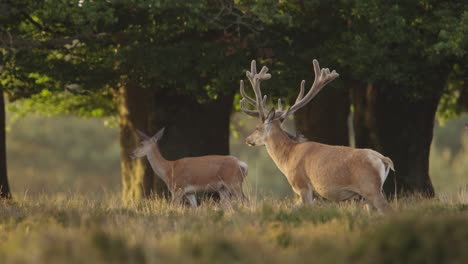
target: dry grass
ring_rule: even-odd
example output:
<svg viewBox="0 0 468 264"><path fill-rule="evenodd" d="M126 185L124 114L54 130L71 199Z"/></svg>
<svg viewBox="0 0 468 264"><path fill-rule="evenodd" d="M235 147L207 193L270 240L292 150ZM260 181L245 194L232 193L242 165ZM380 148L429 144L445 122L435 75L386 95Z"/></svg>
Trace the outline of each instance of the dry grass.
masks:
<svg viewBox="0 0 468 264"><path fill-rule="evenodd" d="M462 192L456 198L427 200L412 198L393 202L394 213L387 216L365 210L358 201L340 204L317 203L315 208L291 209L293 200L266 199L245 205L233 204L229 211L208 204L196 209L173 207L161 200L137 203L124 208L117 196L108 196L101 200L95 200L74 194L33 197L16 195L15 202L0 202L0 263L173 263L266 263L306 262L331 263L394 263L398 262L451 263L461 263L468 258L468 217L467 192Z"/></svg>

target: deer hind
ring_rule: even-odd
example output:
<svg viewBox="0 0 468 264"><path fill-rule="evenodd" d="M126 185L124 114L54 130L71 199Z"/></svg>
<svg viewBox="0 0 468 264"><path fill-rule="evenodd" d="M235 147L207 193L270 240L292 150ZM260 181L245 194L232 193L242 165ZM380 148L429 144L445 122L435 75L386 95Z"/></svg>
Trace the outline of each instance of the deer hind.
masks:
<svg viewBox="0 0 468 264"><path fill-rule="evenodd" d="M257 73L255 60L251 64L251 70L246 73L255 94L255 99L248 96L244 89L244 82L240 81L240 92L243 97L240 101L241 110L248 115L260 118L261 122L250 136L246 138L246 144L251 146L260 145L265 145L270 156L278 167L286 177L294 192L301 196L298 205L306 204L312 205L314 191L328 200L339 201L350 199L357 196L362 197L381 212L389 211L390 207L382 192L382 187L390 169L394 170L392 161L388 158L375 151L368 149L359 149L341 146L331 146L310 141L296 140L289 135L281 128L281 123L289 116L311 101L320 91L324 87L339 76L335 71L330 72L327 68L321 70L317 60L313 60L315 79L308 93L304 96L305 80L301 82L299 94L294 104L285 111L279 99L277 111L273 107L267 114L266 109L267 95L262 98L260 83L271 78L267 67L262 67L261 71ZM254 107L254 109L249 109L246 103Z"/></svg>
<svg viewBox="0 0 468 264"><path fill-rule="evenodd" d="M232 197L242 200L246 199L242 190L242 184L244 179L247 175L248 169L247 164L232 156L213 155L196 157L189 157L171 161L165 159L162 155L158 146L158 141L162 138L164 131L164 127L151 138L137 129L137 132L141 139L141 143L140 147L136 148L131 155L132 158L140 158L146 156L153 170L166 184L172 196L172 202L180 205L185 197L192 207L197 207L195 192L219 192L221 203L225 204L226 200Z"/></svg>

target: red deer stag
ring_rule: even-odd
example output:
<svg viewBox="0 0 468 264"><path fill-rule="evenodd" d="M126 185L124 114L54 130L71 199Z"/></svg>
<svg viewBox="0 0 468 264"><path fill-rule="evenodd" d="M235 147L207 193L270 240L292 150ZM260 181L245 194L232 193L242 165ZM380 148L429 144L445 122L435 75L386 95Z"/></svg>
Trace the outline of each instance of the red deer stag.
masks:
<svg viewBox="0 0 468 264"><path fill-rule="evenodd" d="M268 153L278 167L286 177L292 188L301 198L296 205L313 204L313 191L325 198L332 201L341 201L360 196L382 213L391 210L382 192L382 187L390 169L394 170L393 164L390 158L384 156L377 152L370 149L358 149L350 147L325 145L316 142L293 139L281 127L282 121L312 100L320 91L325 86L339 76L337 72L326 69L320 69L318 61L313 61L315 76L314 82L308 93L304 96L304 90L305 80L302 81L299 94L294 104L288 110L283 110L280 99L278 103L278 112L273 108L270 112L265 112L266 96L262 98L260 82L271 78L267 67L263 67L258 74L256 70L256 61L251 62L251 71L245 72L255 92L255 100L245 93L243 80L240 84L240 92L243 97L240 102L241 109L244 113L261 119L261 123L251 135L246 138L246 143L251 146L265 145ZM255 109L248 109L245 103L252 105Z"/></svg>

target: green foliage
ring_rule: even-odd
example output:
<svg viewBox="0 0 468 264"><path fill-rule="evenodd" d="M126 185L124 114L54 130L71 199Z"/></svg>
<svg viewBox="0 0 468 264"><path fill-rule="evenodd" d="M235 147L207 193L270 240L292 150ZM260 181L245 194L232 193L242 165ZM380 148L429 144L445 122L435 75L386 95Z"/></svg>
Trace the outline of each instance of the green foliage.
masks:
<svg viewBox="0 0 468 264"><path fill-rule="evenodd" d="M82 117L104 117L115 113L115 106L113 103L112 96L108 93L101 91L84 94L73 94L69 92L57 92L53 93L48 90L42 90L41 92L33 95L25 99L16 101L8 105L9 111L13 112L17 115L21 116L25 116L32 113L38 113L48 115L69 115L73 114Z"/></svg>
<svg viewBox="0 0 468 264"><path fill-rule="evenodd" d="M170 89L177 93L189 94L198 98L200 102L217 98L219 93L231 93L238 88L231 87L233 82L241 72L244 56L249 53L249 28L252 18L225 2L203 1L190 2L182 1L87 1L70 3L62 1L23 1L7 2L6 22L3 30L12 36L10 45L0 45L1 51L8 57L4 62L4 70L1 77L2 85L13 99L30 97L36 94L40 94L32 99L35 105L51 106L50 113L75 113L85 115L84 111L92 111L91 116L108 114L108 110L113 110L105 100L110 100L107 91L128 84L138 88L153 88ZM64 97L60 93L70 85L78 85L93 97L102 97L102 99L91 99L80 96L60 105L54 103ZM44 90L60 94L56 96L49 96L42 102L38 102ZM84 101L91 106L83 107ZM96 109L102 109L99 114Z"/></svg>
<svg viewBox="0 0 468 264"><path fill-rule="evenodd" d="M452 70L453 62L463 62L465 53L459 50L466 50L468 46L464 35L448 40L443 33L447 30L456 30L465 31L464 18L464 4L460 2L448 3L444 1L416 2L394 3L377 0L368 2L357 1L356 5L349 10L346 18L352 23L345 37L350 48L349 52L359 54L360 58L348 58L346 62L349 68L358 67L354 72L358 77L376 81L386 81L410 89L409 94L420 96L435 90L442 90L443 86ZM444 52L436 47L447 46ZM439 82L441 87L431 87Z"/></svg>
<svg viewBox="0 0 468 264"><path fill-rule="evenodd" d="M267 63L271 63L276 84L277 95L283 96L288 95L287 90L296 94L300 80L306 78L312 79L311 60L316 57L324 67L331 67L341 74L341 78L345 82L351 79L373 83L382 89L392 89L396 97L405 97L409 99L421 99L445 92L448 83L450 87L446 97L453 97L453 91L461 89L466 75L468 42L467 6L465 2L429 1L408 1L404 3L378 0L368 1L259 1L254 4L250 1L239 1L249 7L265 23L265 29L259 38L264 39L264 53L260 55ZM343 85L334 81L331 85ZM447 105L449 110L454 105Z"/></svg>
<svg viewBox="0 0 468 264"><path fill-rule="evenodd" d="M364 82L385 83L399 95L411 98L420 98L447 91L446 102L453 102L467 71L468 29L468 15L466 3L458 1L413 1L398 3L379 0L365 1L249 1L182 1L137 0L119 1L87 1L70 3L62 1L21 1L3 3L7 11L2 18L5 26L2 30L12 36L11 41L5 36L1 46L4 68L1 78L3 87L9 92L11 98L24 98L42 91L61 92L67 85L78 84L85 90L93 92L129 84L139 88L160 88L195 96L201 102L217 98L218 94L237 91L237 82L247 67L249 60L255 58L261 63L270 66L275 81L267 84L268 94L277 97L295 97L301 79L312 80L312 59L317 58L323 66L336 69L344 80L355 79ZM445 103L441 113L453 115L453 103ZM75 112L73 106L61 112ZM332 86L344 85L333 81Z"/></svg>

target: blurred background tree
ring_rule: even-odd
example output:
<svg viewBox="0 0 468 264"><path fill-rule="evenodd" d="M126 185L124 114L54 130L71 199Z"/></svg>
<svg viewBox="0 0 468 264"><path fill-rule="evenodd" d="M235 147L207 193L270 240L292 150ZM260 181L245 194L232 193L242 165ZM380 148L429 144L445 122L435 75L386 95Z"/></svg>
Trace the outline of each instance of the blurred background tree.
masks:
<svg viewBox="0 0 468 264"><path fill-rule="evenodd" d="M5 123L6 121L5 106L5 102L4 98L3 89L0 89L0 199L7 199L11 198L11 193L8 179L7 168L6 145ZM1 74L2 69L0 69Z"/></svg>
<svg viewBox="0 0 468 264"><path fill-rule="evenodd" d="M2 67L1 86L11 103L9 108L19 116L36 112L47 114L72 114L84 117L118 117L123 197L127 201L163 192L164 188L145 160L129 160L129 153L139 142L135 128L150 134L165 126L167 130L161 144L163 154L169 159L206 154L228 154L230 126L233 104L237 107L238 79L242 78L251 59L255 58L272 69L273 81L266 83L264 92L276 100L281 97L290 102L297 96L300 80L306 79L311 86L313 78L312 59L317 58L323 67L335 68L340 74L340 79L334 82L294 117L295 126L310 139L329 144L347 145L354 142L357 147L371 147L393 158L397 171L397 189L402 192L418 192L431 196L434 192L428 172L429 152L437 106L441 117L454 117L467 105L466 62L468 19L467 5L461 2L423 1L398 4L379 0L367 1L223 1L207 0L194 2L145 0L133 1L56 1L4 0L0 5ZM385 186L387 193L394 193L393 182L391 178ZM236 117L236 130L243 129ZM353 112L354 122L350 124L349 113Z"/></svg>

